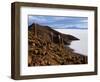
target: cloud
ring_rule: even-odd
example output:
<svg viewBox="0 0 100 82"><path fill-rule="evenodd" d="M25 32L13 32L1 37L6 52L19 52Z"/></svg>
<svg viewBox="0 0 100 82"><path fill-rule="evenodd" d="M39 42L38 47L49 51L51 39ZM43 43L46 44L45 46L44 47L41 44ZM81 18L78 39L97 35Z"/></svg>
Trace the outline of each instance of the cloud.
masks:
<svg viewBox="0 0 100 82"><path fill-rule="evenodd" d="M66 18L64 16L58 17L60 16L53 17L54 19L55 20L64 20Z"/></svg>
<svg viewBox="0 0 100 82"><path fill-rule="evenodd" d="M32 24L33 22L38 23L42 23L47 21L44 17L40 16L29 16L29 19L28 17L29 21L28 19L29 23Z"/></svg>
<svg viewBox="0 0 100 82"><path fill-rule="evenodd" d="M31 16L33 15L29 16L28 20L28 24L30 25L35 22L36 23L38 23L42 25L51 26L53 28L71 28L72 29L73 28L74 30L74 26L76 30L76 27L81 29L82 28L87 28L88 26L88 18L86 17L75 17L61 16L36 16L38 15Z"/></svg>

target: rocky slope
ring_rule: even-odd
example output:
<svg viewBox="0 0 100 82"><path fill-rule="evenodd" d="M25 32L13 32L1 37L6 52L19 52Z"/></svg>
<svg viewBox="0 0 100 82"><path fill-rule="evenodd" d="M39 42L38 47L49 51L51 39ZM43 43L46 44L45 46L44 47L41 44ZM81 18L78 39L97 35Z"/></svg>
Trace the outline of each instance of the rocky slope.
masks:
<svg viewBox="0 0 100 82"><path fill-rule="evenodd" d="M74 50L69 47L70 43L75 40L79 40L79 39L71 35L63 34L58 32L47 26L42 26L38 24L33 23L32 25L28 27L28 66L39 66L54 65L61 65L76 64L86 64L87 62L87 56L85 56L81 54L75 53Z"/></svg>

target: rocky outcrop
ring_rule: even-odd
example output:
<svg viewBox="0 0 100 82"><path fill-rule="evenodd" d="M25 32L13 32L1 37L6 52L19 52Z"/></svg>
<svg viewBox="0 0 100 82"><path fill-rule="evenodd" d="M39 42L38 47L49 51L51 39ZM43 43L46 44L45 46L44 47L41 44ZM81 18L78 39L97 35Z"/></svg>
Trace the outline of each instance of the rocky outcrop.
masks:
<svg viewBox="0 0 100 82"><path fill-rule="evenodd" d="M56 31L48 26L42 26L38 24L33 23L32 25L28 27L28 66L39 66L54 65L61 65L76 64L86 64L87 62L87 56L85 56L81 54L75 53L73 49L72 49L67 45L70 45L71 42L76 40L80 40L79 39L71 35L63 34L57 31Z"/></svg>

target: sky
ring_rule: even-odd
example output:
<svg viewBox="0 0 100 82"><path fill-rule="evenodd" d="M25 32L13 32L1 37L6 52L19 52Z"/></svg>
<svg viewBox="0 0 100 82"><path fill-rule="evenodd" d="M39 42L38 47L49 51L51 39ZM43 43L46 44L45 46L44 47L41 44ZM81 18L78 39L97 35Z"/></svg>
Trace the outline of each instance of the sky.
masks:
<svg viewBox="0 0 100 82"><path fill-rule="evenodd" d="M49 26L53 28L54 29L87 29L88 27L88 18L86 17L77 17L63 16L47 16L43 15L45 16L41 15L29 15L28 18L28 25L31 25L33 23L37 23L44 26Z"/></svg>

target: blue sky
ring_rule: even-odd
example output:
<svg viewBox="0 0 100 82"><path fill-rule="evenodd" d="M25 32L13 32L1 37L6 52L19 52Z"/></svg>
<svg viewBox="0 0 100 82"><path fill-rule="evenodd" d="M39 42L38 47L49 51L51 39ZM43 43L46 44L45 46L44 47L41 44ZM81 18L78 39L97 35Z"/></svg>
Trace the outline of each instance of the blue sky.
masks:
<svg viewBox="0 0 100 82"><path fill-rule="evenodd" d="M45 26L49 26L55 29L87 29L88 27L88 18L86 17L77 17L63 16L43 16L39 15L41 16L37 15L29 15L28 18L28 25L31 25L33 23L37 23Z"/></svg>

